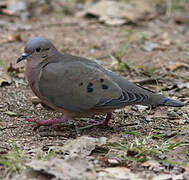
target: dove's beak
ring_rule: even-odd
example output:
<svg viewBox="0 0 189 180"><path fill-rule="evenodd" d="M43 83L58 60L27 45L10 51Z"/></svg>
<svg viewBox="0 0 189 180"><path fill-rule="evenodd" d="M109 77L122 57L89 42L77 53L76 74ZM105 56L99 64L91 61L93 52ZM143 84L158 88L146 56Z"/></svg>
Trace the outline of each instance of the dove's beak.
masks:
<svg viewBox="0 0 189 180"><path fill-rule="evenodd" d="M17 59L16 63L20 63L19 62L25 59L30 55L26 53L24 53Z"/></svg>

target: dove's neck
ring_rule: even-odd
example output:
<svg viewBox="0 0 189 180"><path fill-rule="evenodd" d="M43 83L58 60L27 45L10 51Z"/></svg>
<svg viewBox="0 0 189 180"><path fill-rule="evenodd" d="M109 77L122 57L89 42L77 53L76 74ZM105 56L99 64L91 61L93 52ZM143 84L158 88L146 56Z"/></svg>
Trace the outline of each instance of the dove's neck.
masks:
<svg viewBox="0 0 189 180"><path fill-rule="evenodd" d="M26 68L26 76L30 86L32 89L32 85L33 86L35 85L37 80L39 79L37 78L39 74L39 68L40 62L34 61L29 61L31 60L27 61Z"/></svg>

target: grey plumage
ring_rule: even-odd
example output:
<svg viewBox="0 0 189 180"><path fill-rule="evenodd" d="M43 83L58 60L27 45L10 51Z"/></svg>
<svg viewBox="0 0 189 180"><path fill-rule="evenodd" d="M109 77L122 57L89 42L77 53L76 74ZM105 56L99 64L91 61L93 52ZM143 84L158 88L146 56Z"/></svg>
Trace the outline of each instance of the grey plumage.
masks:
<svg viewBox="0 0 189 180"><path fill-rule="evenodd" d="M94 61L84 58L67 54L62 54L58 52L52 43L44 38L34 38L27 42L25 49L25 53L16 61L19 62L24 59L27 59L27 76L30 84L35 94L39 96L46 104L51 106L56 109L62 109L69 112L69 114L87 112L93 110L95 115L95 110L101 110L109 112L111 110L129 105L138 104L156 106L167 106L180 107L184 105L183 103L172 99L166 98L147 89L130 82L123 77L113 72L107 70Z"/></svg>

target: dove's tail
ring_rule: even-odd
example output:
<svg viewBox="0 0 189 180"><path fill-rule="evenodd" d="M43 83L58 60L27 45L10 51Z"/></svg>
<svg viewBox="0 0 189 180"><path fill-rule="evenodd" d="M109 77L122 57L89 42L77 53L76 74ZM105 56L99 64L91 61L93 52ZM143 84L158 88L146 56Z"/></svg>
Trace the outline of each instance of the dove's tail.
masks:
<svg viewBox="0 0 189 180"><path fill-rule="evenodd" d="M172 99L167 98L163 98L163 100L162 98L158 105L159 106L164 106L177 107L181 107L185 105L185 104L179 101Z"/></svg>

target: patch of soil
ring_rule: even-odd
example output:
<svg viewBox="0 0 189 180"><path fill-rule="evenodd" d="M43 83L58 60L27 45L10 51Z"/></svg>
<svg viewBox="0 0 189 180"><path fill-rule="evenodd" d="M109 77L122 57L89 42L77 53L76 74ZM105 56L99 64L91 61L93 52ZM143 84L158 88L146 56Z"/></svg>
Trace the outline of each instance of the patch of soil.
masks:
<svg viewBox="0 0 189 180"><path fill-rule="evenodd" d="M140 26L125 25L116 27L110 27L99 23L95 20L80 18L72 16L50 16L44 15L27 21L32 26L31 30L17 32L23 41L17 41L9 42L0 37L0 61L8 67L11 62L14 67L24 66L24 62L18 65L15 63L17 58L22 53L25 42L32 37L39 36L45 37L52 41L60 51L82 56L94 58L100 60L99 62L106 65L112 62L111 54L124 48L126 52L122 58L122 62L126 62L133 68L132 74L126 70L119 72L130 80L142 79L150 77L155 77L165 74L159 83L149 87L156 89L160 91L162 87L169 87L179 81L188 81L188 68L183 68L179 69L174 72L167 72L166 67L172 63L176 62L189 64L189 30L182 32L185 25L177 24L171 20L167 22L159 19L147 22ZM43 149L53 146L63 146L68 139L75 139L78 135L75 129L76 127L75 122L77 122L77 127L81 127L94 123L90 118L67 123L53 127L40 127L36 129L34 124L25 121L29 118L38 119L50 119L61 118L61 113L46 109L40 105L33 105L29 99L33 95L25 79L20 83L16 78L13 83L9 86L0 87L0 147L10 149L10 142L15 142L19 148L29 155L31 150L36 149ZM146 120L146 117L155 113L157 109L140 112L136 107L126 107L125 109L116 111L113 115L109 128L99 127L95 127L81 131L79 135L86 135L94 137L100 137L104 136L110 138L115 136L122 137L122 133L126 130L131 131L136 131L146 135L150 133L156 133L161 130L167 131L170 130L177 130L188 125L188 120L181 124L179 123L183 118L182 114L173 120L155 116L152 121ZM131 32L133 36L145 32L150 41L160 44L161 48L148 52L142 49L144 42L141 38L132 41ZM164 92L168 95L187 99L189 94L188 89L182 89L171 93L171 90ZM7 36L16 32L2 28L0 31L1 36ZM162 115L167 115L169 108L158 108ZM92 120L99 121L104 120L105 116L97 116ZM189 110L186 108L180 113L189 115ZM157 70L150 72L154 68ZM179 113L176 109L174 113ZM12 18L6 18L10 21ZM15 18L16 23L19 20ZM1 174L0 178L4 178ZM11 111L14 115L9 113Z"/></svg>

